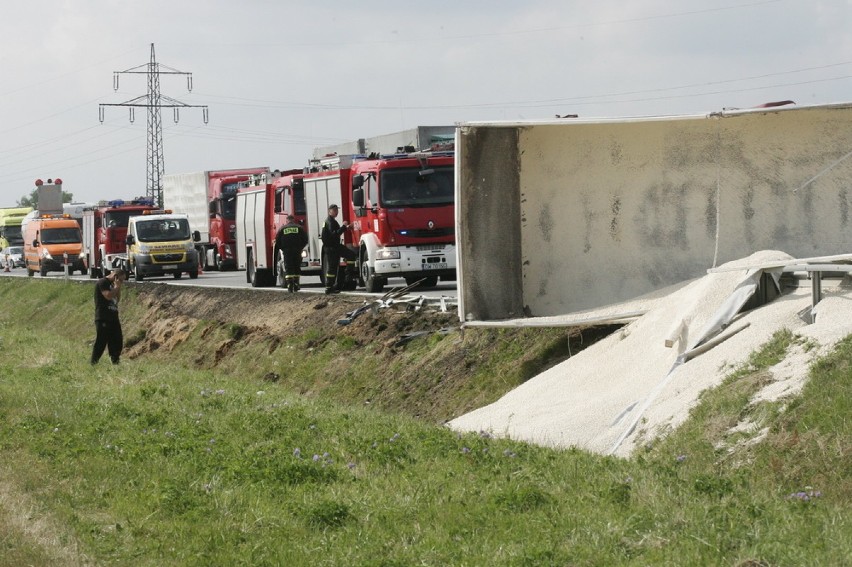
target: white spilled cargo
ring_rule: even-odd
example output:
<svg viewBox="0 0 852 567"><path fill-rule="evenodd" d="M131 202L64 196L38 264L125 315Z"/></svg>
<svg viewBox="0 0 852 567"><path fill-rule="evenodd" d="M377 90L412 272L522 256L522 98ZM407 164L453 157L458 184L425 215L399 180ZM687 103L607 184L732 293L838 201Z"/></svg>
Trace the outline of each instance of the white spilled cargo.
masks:
<svg viewBox="0 0 852 567"><path fill-rule="evenodd" d="M563 119L540 122L463 123L456 130L457 173L456 194L459 297L459 318L468 325L559 316L620 302L705 274L707 270L761 250L782 250L797 258L852 253L852 103L723 111L699 115L602 119Z"/></svg>
<svg viewBox="0 0 852 567"><path fill-rule="evenodd" d="M852 332L852 297L847 280L837 280L816 305L806 278L796 282L770 301L745 309L747 301L759 290L762 273L772 277L762 281L771 287L781 273L814 267L827 271L852 269L852 256L796 259L780 251L760 251L681 285L667 293L636 299L619 306L587 312L586 319L619 311L643 312L633 322L517 387L493 403L456 418L447 424L456 431L487 432L497 436L558 448L575 447L593 452L627 457L684 423L704 390L720 385L726 377L748 361L750 355L772 340L775 333L786 329L803 339L790 346L781 362L765 371L763 387L753 396L752 401L773 401L796 395L806 382L811 364ZM756 439L761 436L761 424L746 420L731 430L733 440Z"/></svg>

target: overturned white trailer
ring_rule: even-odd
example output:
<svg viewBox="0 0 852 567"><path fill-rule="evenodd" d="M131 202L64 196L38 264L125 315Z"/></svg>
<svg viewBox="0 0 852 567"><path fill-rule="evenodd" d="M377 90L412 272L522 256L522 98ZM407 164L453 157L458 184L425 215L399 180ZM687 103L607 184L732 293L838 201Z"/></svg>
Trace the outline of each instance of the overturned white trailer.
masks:
<svg viewBox="0 0 852 567"><path fill-rule="evenodd" d="M460 319L471 323L557 316L620 302L706 273L709 268L763 250L780 250L799 258L852 252L852 103L721 111L703 115L533 122L461 123L456 132L457 171L456 198Z"/></svg>

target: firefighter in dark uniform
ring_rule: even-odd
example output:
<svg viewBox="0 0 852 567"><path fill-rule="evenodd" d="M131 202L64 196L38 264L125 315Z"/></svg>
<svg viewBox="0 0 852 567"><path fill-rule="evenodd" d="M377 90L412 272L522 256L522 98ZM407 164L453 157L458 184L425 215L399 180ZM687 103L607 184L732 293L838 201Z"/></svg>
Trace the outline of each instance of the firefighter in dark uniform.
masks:
<svg viewBox="0 0 852 567"><path fill-rule="evenodd" d="M328 216L323 225L321 236L323 247L324 266L326 267L325 280L325 294L340 293L339 285L335 286L341 257L345 258L349 271L355 265L356 253L341 243L340 238L349 227L349 223L344 221L342 225L336 220L339 210L337 204L333 204L328 207Z"/></svg>
<svg viewBox="0 0 852 567"><path fill-rule="evenodd" d="M308 235L302 226L296 222L293 215L286 215L287 224L280 228L276 236L276 248L281 251L284 260L285 282L287 288L291 293L300 290L301 256L302 252L308 242Z"/></svg>

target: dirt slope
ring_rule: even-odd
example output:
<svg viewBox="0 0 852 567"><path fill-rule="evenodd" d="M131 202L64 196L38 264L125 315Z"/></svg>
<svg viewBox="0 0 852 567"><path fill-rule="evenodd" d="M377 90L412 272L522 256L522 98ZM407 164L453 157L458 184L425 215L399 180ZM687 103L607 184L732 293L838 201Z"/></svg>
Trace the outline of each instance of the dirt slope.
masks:
<svg viewBox="0 0 852 567"><path fill-rule="evenodd" d="M289 370L285 361L267 377L246 371L253 361L241 362L240 373L272 380L303 394L326 396L343 403L366 404L388 411L399 412L441 423L488 403L547 368L590 345L614 329L610 327L581 329L460 329L456 311L442 312L432 306L416 310L401 303L365 312L344 326L338 322L348 314L366 304L364 296L342 294L331 296L310 293L288 294L273 290L215 289L142 283L134 286L140 304L146 309L142 324L125 326L128 359L162 356L188 340L199 325L209 334L212 321L228 329L232 338L192 347L211 351L197 355L196 365L227 365L230 358L240 356L240 350L262 341L271 353L286 340L305 351L331 353L332 358L316 358L316 367L287 382ZM343 371L347 380L329 381L326 376ZM338 352L340 343L346 345L345 352Z"/></svg>

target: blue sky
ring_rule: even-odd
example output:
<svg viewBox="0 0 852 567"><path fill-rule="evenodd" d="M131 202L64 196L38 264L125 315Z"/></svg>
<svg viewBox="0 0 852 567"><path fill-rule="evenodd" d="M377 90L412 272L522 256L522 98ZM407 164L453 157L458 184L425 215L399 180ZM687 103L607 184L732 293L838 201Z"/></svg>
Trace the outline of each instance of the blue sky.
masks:
<svg viewBox="0 0 852 567"><path fill-rule="evenodd" d="M0 206L10 206L31 191L35 178L61 177L76 201L124 198L145 194L146 116L140 109L131 125L126 108L106 107L104 124L98 122L98 105L120 103L146 94L147 82L144 75L121 75L118 92L113 90L113 73L149 63L152 42L159 64L193 74L191 94L183 76L161 76L160 93L187 103L209 106L209 123L205 125L199 109L184 109L176 125L169 110L162 111L165 174L252 166L303 167L315 147L427 125L489 120L548 119L559 113L598 117L699 113L789 99L804 104L852 101L852 3L846 0L652 0L579 2L566 0L389 2L282 2L270 0L213 1L33 0L4 6L0 32Z"/></svg>

